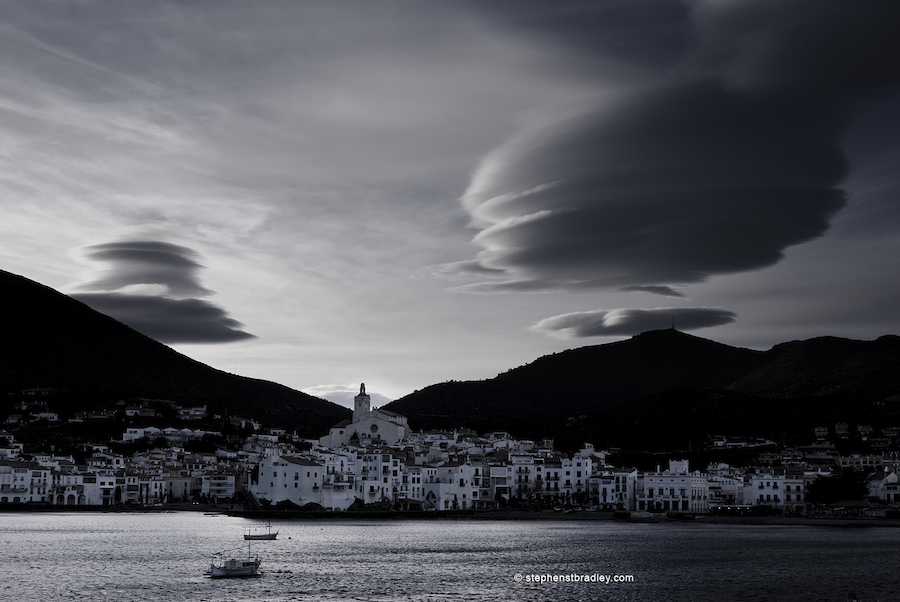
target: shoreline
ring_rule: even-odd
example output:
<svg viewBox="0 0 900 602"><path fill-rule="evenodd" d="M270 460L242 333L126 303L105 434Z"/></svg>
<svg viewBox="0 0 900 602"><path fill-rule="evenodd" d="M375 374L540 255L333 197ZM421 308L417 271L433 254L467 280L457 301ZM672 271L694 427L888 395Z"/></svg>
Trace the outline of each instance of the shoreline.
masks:
<svg viewBox="0 0 900 602"><path fill-rule="evenodd" d="M547 510L468 510L446 511L394 511L322 512L246 510L236 508L237 504L166 504L157 506L87 506L23 505L0 505L0 514L9 513L87 512L106 513L156 513L189 512L208 514L223 514L228 516L252 519L305 520L325 520L334 519L357 520L455 520L464 519L498 521L611 521L627 523L793 526L820 526L854 528L877 527L900 528L900 518L814 518L810 517L701 515L682 517L671 517L664 514L645 514L627 517L616 517L613 512L587 511L564 513Z"/></svg>

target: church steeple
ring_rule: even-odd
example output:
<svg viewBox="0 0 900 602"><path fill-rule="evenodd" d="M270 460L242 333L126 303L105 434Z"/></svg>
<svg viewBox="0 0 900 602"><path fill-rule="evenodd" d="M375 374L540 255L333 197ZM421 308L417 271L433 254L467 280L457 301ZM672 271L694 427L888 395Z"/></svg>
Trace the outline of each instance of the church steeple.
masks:
<svg viewBox="0 0 900 602"><path fill-rule="evenodd" d="M359 394L354 399L354 410L352 420L354 422L358 421L361 417L369 413L371 408L370 403L370 397L365 390L365 384L361 382Z"/></svg>

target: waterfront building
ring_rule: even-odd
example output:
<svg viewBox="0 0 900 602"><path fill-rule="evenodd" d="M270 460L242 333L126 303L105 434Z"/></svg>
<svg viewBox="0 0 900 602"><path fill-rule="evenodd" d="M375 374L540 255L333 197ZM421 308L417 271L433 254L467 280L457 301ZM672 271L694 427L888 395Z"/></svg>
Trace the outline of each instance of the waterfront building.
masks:
<svg viewBox="0 0 900 602"><path fill-rule="evenodd" d="M475 483L476 474L480 479L481 467L474 467L467 463L457 462L451 462L436 468L436 481L425 486L425 497L437 510L464 510L474 508L479 498L480 485Z"/></svg>
<svg viewBox="0 0 900 602"><path fill-rule="evenodd" d="M717 474L707 476L709 491L709 503L711 507L744 505L745 501L744 492L744 481L743 477L734 477Z"/></svg>
<svg viewBox="0 0 900 602"><path fill-rule="evenodd" d="M528 499L535 490L535 486L537 482L537 467L535 463L535 459L531 454L523 453L510 453L508 457L507 470L507 481L510 485L512 495L521 499Z"/></svg>
<svg viewBox="0 0 900 602"><path fill-rule="evenodd" d="M202 489L199 479L184 472L177 471L173 471L164 477L167 499L167 501L174 502L186 502L193 501Z"/></svg>
<svg viewBox="0 0 900 602"><path fill-rule="evenodd" d="M541 489L537 492L537 496L543 503L561 503L560 496L565 494L560 488L562 468L562 461L560 457L553 457L544 460L542 470L542 476Z"/></svg>
<svg viewBox="0 0 900 602"><path fill-rule="evenodd" d="M420 465L404 465L402 474L398 501L402 502L406 500L411 500L420 501L424 500L423 476L425 471L424 467Z"/></svg>
<svg viewBox="0 0 900 602"><path fill-rule="evenodd" d="M398 497L402 478L401 474L400 461L390 450L377 448L366 450L358 456L356 464L356 495L366 504L388 501L393 501Z"/></svg>
<svg viewBox="0 0 900 602"><path fill-rule="evenodd" d="M215 501L229 499L233 500L237 493L244 491L245 481L245 476L242 470L234 469L222 469L211 473L204 474L200 477L201 487L201 493L206 499Z"/></svg>
<svg viewBox="0 0 900 602"><path fill-rule="evenodd" d="M797 514L801 514L805 512L807 507L806 496L806 489L809 481L802 472L795 474L789 471L785 476L784 481L784 510L789 513Z"/></svg>
<svg viewBox="0 0 900 602"><path fill-rule="evenodd" d="M600 510L636 510L638 471L634 469L619 469L608 467L595 471L589 479L589 504L597 506Z"/></svg>
<svg viewBox="0 0 900 602"><path fill-rule="evenodd" d="M53 490L51 500L52 504L57 505L86 505L90 503L97 505L103 503L98 499L89 500L85 492L84 481L85 475L81 474L63 474L53 472Z"/></svg>
<svg viewBox="0 0 900 602"><path fill-rule="evenodd" d="M7 460L0 463L0 504L10 503L14 504L36 502L49 502L52 494L52 482L51 469L32 461Z"/></svg>
<svg viewBox="0 0 900 602"><path fill-rule="evenodd" d="M581 503L585 497L588 491L588 480L592 472L592 462L590 456L583 456L577 452L571 459L567 458L562 458L562 482L561 491L564 496L576 503Z"/></svg>
<svg viewBox="0 0 900 602"><path fill-rule="evenodd" d="M784 475L777 475L769 473L762 473L748 476L744 502L747 504L782 509L784 508Z"/></svg>
<svg viewBox="0 0 900 602"><path fill-rule="evenodd" d="M639 482L638 510L661 512L671 511L676 512L703 513L709 512L709 483L705 475L698 472L692 473L688 472L688 462L684 460L669 460L669 470L661 472L644 473L642 482Z"/></svg>
<svg viewBox="0 0 900 602"><path fill-rule="evenodd" d="M313 503L321 505L323 485L326 471L323 463L307 457L274 455L262 459L255 474L250 477L250 491L259 500L266 500L274 504L287 501L299 506Z"/></svg>

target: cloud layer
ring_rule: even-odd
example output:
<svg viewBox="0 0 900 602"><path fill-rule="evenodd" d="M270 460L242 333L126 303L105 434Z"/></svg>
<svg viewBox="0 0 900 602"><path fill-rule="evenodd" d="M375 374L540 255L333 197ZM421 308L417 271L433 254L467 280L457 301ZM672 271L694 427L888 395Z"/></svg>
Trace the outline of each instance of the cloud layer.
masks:
<svg viewBox="0 0 900 602"><path fill-rule="evenodd" d="M225 311L206 300L195 298L213 293L201 285L197 273L202 267L196 260L199 255L190 248L159 241L138 240L108 243L91 246L83 250L84 257L89 260L103 262L109 266L94 279L77 287L85 292L70 296L150 337L165 343L220 343L236 341L255 337L241 329L241 323L229 317Z"/></svg>
<svg viewBox="0 0 900 602"><path fill-rule="evenodd" d="M690 330L727 324L735 321L736 314L726 310L714 308L654 308L652 309L626 309L598 310L568 313L543 319L531 327L532 331L564 338L581 338L599 336L610 336L633 335L650 330L655 330L669 327L673 325L679 330Z"/></svg>
<svg viewBox="0 0 900 602"><path fill-rule="evenodd" d="M476 272L475 267L502 272L503 277L460 287L475 292L595 288L666 291L652 288L705 281L711 275L737 273L771 266L781 259L786 248L824 235L834 214L847 204L840 186L849 166L840 145L847 124L859 99L898 83L896 61L880 61L876 55L900 55L896 34L882 22L898 23L896 4L867 1L866 17L860 19L856 5L836 2L738 2L697 2L692 13L697 30L697 48L659 82L605 99L521 133L490 153L481 163L461 201L479 231L473 242L482 248L474 262L456 264L458 274Z"/></svg>

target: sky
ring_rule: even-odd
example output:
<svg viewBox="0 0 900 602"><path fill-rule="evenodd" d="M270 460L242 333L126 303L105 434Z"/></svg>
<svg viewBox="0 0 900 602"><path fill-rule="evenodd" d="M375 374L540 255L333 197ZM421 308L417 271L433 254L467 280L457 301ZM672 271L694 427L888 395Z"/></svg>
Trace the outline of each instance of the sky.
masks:
<svg viewBox="0 0 900 602"><path fill-rule="evenodd" d="M781 342L827 335L867 340L900 332L900 8L895 0L793 0L387 1L50 1L0 2L0 268L59 290L202 362L228 372L269 380L350 406L363 381L375 406L444 380L486 379L554 352L620 340L648 330L670 327L734 346L765 350Z"/></svg>

